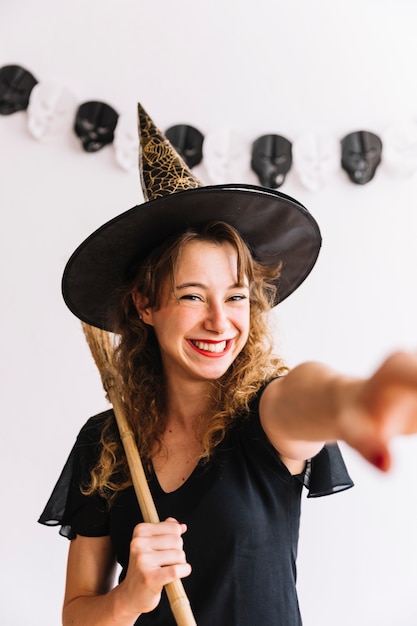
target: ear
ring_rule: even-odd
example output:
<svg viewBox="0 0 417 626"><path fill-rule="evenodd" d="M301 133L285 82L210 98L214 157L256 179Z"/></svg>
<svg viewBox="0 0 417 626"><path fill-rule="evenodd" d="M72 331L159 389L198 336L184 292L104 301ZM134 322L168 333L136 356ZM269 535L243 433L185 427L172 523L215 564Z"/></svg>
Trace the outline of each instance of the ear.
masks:
<svg viewBox="0 0 417 626"><path fill-rule="evenodd" d="M152 309L148 306L148 302L146 298L139 292L136 289L132 294L132 299L139 316L146 324L153 325L153 320Z"/></svg>

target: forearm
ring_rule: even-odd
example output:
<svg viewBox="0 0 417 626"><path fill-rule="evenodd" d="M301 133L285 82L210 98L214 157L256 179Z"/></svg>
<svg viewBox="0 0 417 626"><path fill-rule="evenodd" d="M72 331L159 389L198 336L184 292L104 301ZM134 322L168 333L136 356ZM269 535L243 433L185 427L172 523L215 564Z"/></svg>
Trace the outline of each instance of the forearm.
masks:
<svg viewBox="0 0 417 626"><path fill-rule="evenodd" d="M281 382L279 394L279 401L276 412L276 418L283 436L289 439L301 439L307 441L335 441L344 438L344 417L345 408L352 405L360 391L361 380L342 376L326 366L316 363L308 362L294 368Z"/></svg>
<svg viewBox="0 0 417 626"><path fill-rule="evenodd" d="M344 435L343 427L345 407L351 404L360 387L361 381L338 375L329 368L317 363L305 363L295 368L286 376L272 382L265 390L261 399L260 410L261 423L270 440L283 459L305 460L317 454L325 443L343 439Z"/></svg>
<svg viewBox="0 0 417 626"><path fill-rule="evenodd" d="M87 595L74 598L69 602L64 604L63 613L63 626L133 626L140 614L135 615L128 612L124 606L123 597L123 589L119 585L107 593L100 595Z"/></svg>

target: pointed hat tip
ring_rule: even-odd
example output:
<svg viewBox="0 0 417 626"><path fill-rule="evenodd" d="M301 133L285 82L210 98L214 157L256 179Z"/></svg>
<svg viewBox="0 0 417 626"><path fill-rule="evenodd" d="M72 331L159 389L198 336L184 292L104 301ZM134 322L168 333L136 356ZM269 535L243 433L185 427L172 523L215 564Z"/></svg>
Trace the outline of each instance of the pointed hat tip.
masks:
<svg viewBox="0 0 417 626"><path fill-rule="evenodd" d="M203 186L203 184L198 180L172 145L162 132L157 128L148 114L140 103L138 103L138 124L140 148L139 153L139 171L144 198L148 201L178 192Z"/></svg>

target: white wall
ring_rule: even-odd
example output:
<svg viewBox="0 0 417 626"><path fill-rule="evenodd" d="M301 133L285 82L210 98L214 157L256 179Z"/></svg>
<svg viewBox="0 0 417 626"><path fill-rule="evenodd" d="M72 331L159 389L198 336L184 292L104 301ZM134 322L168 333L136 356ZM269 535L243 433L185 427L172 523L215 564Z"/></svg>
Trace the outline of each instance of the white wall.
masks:
<svg viewBox="0 0 417 626"><path fill-rule="evenodd" d="M79 101L102 99L121 112L133 108L139 99L162 128L181 122L193 124L205 134L228 123L251 141L265 132L279 133L291 138L319 128L338 136L363 128L381 134L392 122L417 118L417 82L415 78L417 5L412 0L310 1L234 0L142 2L135 0L74 0L66 2L18 0L0 7L0 66L17 63L32 71L38 80L62 83L74 90ZM67 541L36 522L84 419L106 407L101 385L76 319L68 312L60 296L60 278L66 259L80 241L103 221L142 201L138 178L117 166L112 146L96 154L85 154L70 131L45 145L33 139L27 131L27 113L0 117L1 304L2 340L0 371L2 414L2 508L0 542L1 623L7 626L57 626L60 622ZM274 313L278 347L291 364L314 357L346 372L367 375L391 349L416 348L417 180L390 177L382 164L374 180L364 187L354 186L341 171L322 192L307 192L292 171L281 190L303 201L320 223L324 239L323 251L311 278ZM299 560L299 591L305 626L411 626L417 624L417 560L415 464L417 441L413 438L394 442L395 464L390 476L381 476L351 450L343 448L356 488L326 499L304 501Z"/></svg>

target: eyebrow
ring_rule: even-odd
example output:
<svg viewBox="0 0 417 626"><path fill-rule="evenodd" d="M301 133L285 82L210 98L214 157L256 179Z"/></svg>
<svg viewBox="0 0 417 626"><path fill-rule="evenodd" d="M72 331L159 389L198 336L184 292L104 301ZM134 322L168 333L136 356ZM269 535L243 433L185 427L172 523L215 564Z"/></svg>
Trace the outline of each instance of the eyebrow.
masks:
<svg viewBox="0 0 417 626"><path fill-rule="evenodd" d="M210 287L202 283L191 281L176 286L175 289L178 290L194 287L200 288L206 290ZM249 288L249 285L245 283L241 284L235 283L228 287L228 289L243 288Z"/></svg>

